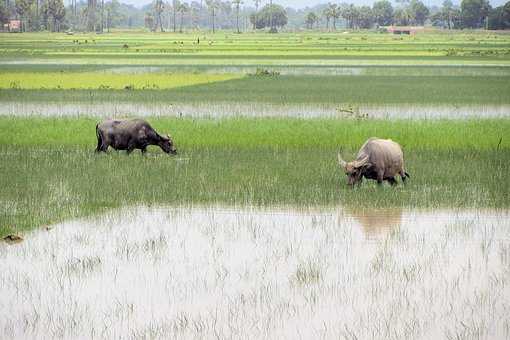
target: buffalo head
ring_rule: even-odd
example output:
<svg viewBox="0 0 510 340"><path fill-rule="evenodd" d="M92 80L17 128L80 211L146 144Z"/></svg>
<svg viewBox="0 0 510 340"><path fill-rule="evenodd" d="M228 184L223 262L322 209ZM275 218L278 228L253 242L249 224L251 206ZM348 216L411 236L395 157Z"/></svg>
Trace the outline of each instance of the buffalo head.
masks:
<svg viewBox="0 0 510 340"><path fill-rule="evenodd" d="M345 162L338 153L338 159L340 166L344 169L347 176L347 181L348 185L353 186L357 183L361 181L364 171L369 164L369 157L367 156L357 160L350 162Z"/></svg>
<svg viewBox="0 0 510 340"><path fill-rule="evenodd" d="M164 152L174 155L177 154L177 151L174 145L172 138L168 135L161 137L161 142L160 140L159 145Z"/></svg>

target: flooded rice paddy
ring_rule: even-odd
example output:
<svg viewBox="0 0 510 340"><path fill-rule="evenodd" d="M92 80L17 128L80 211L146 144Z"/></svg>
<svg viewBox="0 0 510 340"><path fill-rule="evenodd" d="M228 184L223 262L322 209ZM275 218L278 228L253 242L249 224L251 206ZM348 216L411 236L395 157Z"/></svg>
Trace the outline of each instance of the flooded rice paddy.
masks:
<svg viewBox="0 0 510 340"><path fill-rule="evenodd" d="M204 118L253 117L286 117L309 118L342 118L351 117L355 118L359 115L366 118L387 119L459 119L482 118L503 118L510 117L510 105L418 105L414 104L382 105L361 105L353 107L349 104L293 104L241 103L234 102L214 103L203 102L191 103L125 103L121 102L95 103L65 103L59 104L16 101L15 102L3 101L0 105L0 116L15 116L22 117L31 116L54 117L77 117L81 116L108 117L136 116L141 117L158 116Z"/></svg>
<svg viewBox="0 0 510 340"><path fill-rule="evenodd" d="M321 209L196 207L148 207L141 206L116 210L100 216L70 221L45 227L25 235L23 242L15 244L0 243L0 335L5 338L248 338L434 339L508 339L510 333L510 212L491 210L451 210L419 211L403 209L358 211L344 208Z"/></svg>

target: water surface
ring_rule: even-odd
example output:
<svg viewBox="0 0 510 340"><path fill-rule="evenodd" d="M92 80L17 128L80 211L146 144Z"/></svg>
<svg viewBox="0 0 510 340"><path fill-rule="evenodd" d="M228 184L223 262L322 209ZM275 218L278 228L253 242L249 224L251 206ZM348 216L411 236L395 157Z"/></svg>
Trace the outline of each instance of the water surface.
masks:
<svg viewBox="0 0 510 340"><path fill-rule="evenodd" d="M489 210L473 211L459 210L441 211L324 209L193 207L174 208L141 206L117 210L100 216L47 226L25 236L25 241L15 245L0 243L0 338L251 338L255 339L308 338L408 339L457 338L502 339L510 337L510 212Z"/></svg>
<svg viewBox="0 0 510 340"><path fill-rule="evenodd" d="M138 117L157 116L205 118L252 117L284 117L307 118L349 118L365 117L379 119L462 119L485 118L510 118L510 105L417 105L409 104L387 105L361 105L353 106L349 103L332 105L328 104L291 104L239 103L228 102L222 103L212 103L208 102L198 103L136 103L114 102L88 104L90 103L48 103L26 102L19 101L9 102L0 102L0 116L32 116L55 117L76 117L80 116L107 117L138 116Z"/></svg>

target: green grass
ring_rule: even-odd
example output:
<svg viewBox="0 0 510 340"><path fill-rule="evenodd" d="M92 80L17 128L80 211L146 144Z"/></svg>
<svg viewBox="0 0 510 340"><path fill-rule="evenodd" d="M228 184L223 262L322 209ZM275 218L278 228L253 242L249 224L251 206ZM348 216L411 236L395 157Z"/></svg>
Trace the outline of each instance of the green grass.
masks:
<svg viewBox="0 0 510 340"><path fill-rule="evenodd" d="M140 204L205 204L302 205L345 205L359 207L398 207L431 208L439 207L506 208L510 206L510 174L507 169L510 159L510 142L506 137L510 129L510 120L452 121L364 121L340 120L259 119L198 120L161 118L149 119L157 129L173 135L180 153L177 157L170 157L153 147L145 158L137 152L129 157L122 152L97 155L93 152L95 144L94 119L5 118L0 118L0 183L1 189L0 234L15 230L25 230L69 218L95 214L109 208ZM345 159L351 159L364 140L370 136L389 137L403 144L408 170L413 178L407 186L380 188L370 181L353 190L346 187L345 176L336 164L336 152L341 149Z"/></svg>
<svg viewBox="0 0 510 340"><path fill-rule="evenodd" d="M168 157L153 147L145 158L137 153L129 157L122 153L95 155L95 120L90 118L47 119L30 116L26 118L0 116L0 235L12 230L29 230L45 224L70 218L95 214L105 209L135 204L205 204L214 203L268 205L346 205L362 207L486 207L509 208L510 120L427 121L265 119L201 119L155 118L150 120L159 131L172 133L180 151L179 157ZM84 34L0 34L0 103L47 103L51 105L109 103L206 104L213 103L330 106L373 104L406 105L493 106L510 104L510 35L483 32L431 33L407 37L367 32L325 33L244 34L191 32L186 34L157 34L129 31L102 35ZM346 159L352 158L363 142L370 136L392 138L403 145L412 179L408 186L395 188L367 183L352 191L345 186L345 176L336 164L336 152L341 149ZM258 67L281 71L281 76L248 76ZM122 90L128 84L134 84L134 90ZM104 115L123 115L121 111Z"/></svg>
<svg viewBox="0 0 510 340"><path fill-rule="evenodd" d="M406 104L500 105L510 103L510 37L505 34L481 32L434 32L409 36L396 36L365 31L325 33L318 32L270 34L260 33L233 34L229 32L221 32L213 35L208 32L191 32L182 34L127 31L101 35L89 34L66 35L62 34L34 33L16 35L0 34L0 101L65 102L158 102L162 103L183 102L256 102L282 104L291 103L350 104ZM259 67L282 72L280 77L245 77ZM152 91L119 91L131 83L138 89L152 88ZM217 76L223 80L242 77L227 81L215 82Z"/></svg>
<svg viewBox="0 0 510 340"><path fill-rule="evenodd" d="M506 34L477 32L444 34L430 33L413 36L396 36L389 34L379 34L366 31L347 34L341 32L331 33L283 33L276 35L261 33L247 33L239 35L223 32L214 35L203 32L191 32L186 34L158 33L145 33L132 31L100 35L88 34L78 34L71 36L60 34L34 33L15 36L1 33L0 50L6 56L42 56L56 58L68 55L89 57L95 55L107 57L112 55L119 56L125 55L143 57L153 55L216 55L220 58L239 55L246 55L276 57L336 56L357 56L454 57L493 58L506 59L510 57L508 50L510 39ZM197 44L198 37L202 43Z"/></svg>
<svg viewBox="0 0 510 340"><path fill-rule="evenodd" d="M275 77L255 76L201 85L196 85L164 90L139 91L113 90L0 90L0 101L24 101L47 102L85 102L89 103L104 102L180 102L184 103L195 102L256 102L281 104L306 103L333 104L337 103L374 104L456 104L460 105L473 104L510 104L510 84L508 77L489 76L441 76L437 77L423 76L311 76L279 76Z"/></svg>
<svg viewBox="0 0 510 340"><path fill-rule="evenodd" d="M0 79L0 89L106 89L169 89L225 81L239 78L243 75L221 74L164 74L160 73L156 74L101 74L89 72L73 73L65 73L61 72L49 73L26 73L4 73Z"/></svg>

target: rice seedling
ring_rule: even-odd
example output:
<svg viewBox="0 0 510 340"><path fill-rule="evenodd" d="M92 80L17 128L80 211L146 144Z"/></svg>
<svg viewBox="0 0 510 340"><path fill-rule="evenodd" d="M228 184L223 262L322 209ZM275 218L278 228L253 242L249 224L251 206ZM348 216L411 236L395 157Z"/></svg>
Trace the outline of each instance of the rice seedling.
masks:
<svg viewBox="0 0 510 340"><path fill-rule="evenodd" d="M113 89L117 90L121 89L126 90L152 90L167 89L197 85L229 80L238 79L243 76L237 75L187 74L101 74L85 72L77 73L55 73L46 72L42 73L3 73L0 79L0 89L11 89L15 90L30 89L53 89L60 90L83 89L94 89L103 91Z"/></svg>
<svg viewBox="0 0 510 340"><path fill-rule="evenodd" d="M73 85L69 84L64 86L76 86L77 90L65 89L40 89L41 84L34 83L38 90L23 90L23 85L20 81L13 85L11 80L3 80L4 84L8 89L0 90L0 102L15 102L23 98L23 102L96 103L112 102L157 103L213 103L232 102L239 103L254 102L286 105L291 104L361 104L474 105L488 104L493 105L509 105L510 82L506 76L475 77L459 76L314 76L243 77L231 76L238 79L210 82L206 84L178 87L180 83L163 82L161 86L173 87L163 90L153 87L149 76L140 76L140 83L133 83L129 78L137 79L136 75L118 75L120 81L115 80L117 75L107 75L112 79L110 83L97 76L98 82L93 77L91 86L86 83L80 88L92 86L93 90L80 90L79 84ZM141 89L148 80L151 91L127 91L127 89ZM196 82L216 79L211 75L199 75ZM97 89L103 82L112 88ZM183 80L182 85L194 81L193 77L188 80ZM126 83L134 86L126 89ZM124 90L114 90L120 87Z"/></svg>

